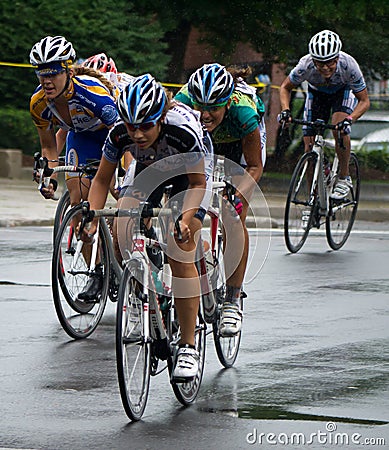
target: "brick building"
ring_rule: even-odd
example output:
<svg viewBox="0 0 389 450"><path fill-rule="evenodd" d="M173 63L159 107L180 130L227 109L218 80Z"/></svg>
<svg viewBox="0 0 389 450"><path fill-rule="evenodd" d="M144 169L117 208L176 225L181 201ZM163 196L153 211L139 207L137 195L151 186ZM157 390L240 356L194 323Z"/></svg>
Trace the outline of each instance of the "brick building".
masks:
<svg viewBox="0 0 389 450"><path fill-rule="evenodd" d="M275 64L269 64L263 60L262 55L254 50L250 45L241 43L237 45L234 54L227 58L216 60L212 47L204 43L199 43L200 37L200 32L193 27L189 36L184 58L184 70L185 80L195 70L206 63L217 62L227 65L230 64L249 64L253 69L253 78L246 81L250 83L256 83L255 75L268 75L270 83L261 95L262 99L266 105L266 114L265 118L267 130L267 146L270 151L275 147L278 125L276 117L280 110L278 85L279 87L285 77L285 72L282 66Z"/></svg>

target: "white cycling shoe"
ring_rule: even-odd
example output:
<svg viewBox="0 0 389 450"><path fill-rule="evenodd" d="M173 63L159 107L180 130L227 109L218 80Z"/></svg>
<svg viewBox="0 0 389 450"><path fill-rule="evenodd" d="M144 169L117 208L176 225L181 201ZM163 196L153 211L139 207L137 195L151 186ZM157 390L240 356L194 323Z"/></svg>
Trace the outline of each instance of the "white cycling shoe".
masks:
<svg viewBox="0 0 389 450"><path fill-rule="evenodd" d="M189 347L179 347L177 354L176 365L173 374L173 378L191 378L195 377L198 372L199 368L199 355L197 351L193 348Z"/></svg>
<svg viewBox="0 0 389 450"><path fill-rule="evenodd" d="M337 200L341 200L348 196L349 192L350 194L350 189L353 187L351 178L349 176L344 179L338 179L338 180L330 196L332 199Z"/></svg>
<svg viewBox="0 0 389 450"><path fill-rule="evenodd" d="M225 337L230 337L234 336L240 332L242 324L243 313L237 305L229 302L225 302L222 306L221 311L219 328L219 332L220 336Z"/></svg>

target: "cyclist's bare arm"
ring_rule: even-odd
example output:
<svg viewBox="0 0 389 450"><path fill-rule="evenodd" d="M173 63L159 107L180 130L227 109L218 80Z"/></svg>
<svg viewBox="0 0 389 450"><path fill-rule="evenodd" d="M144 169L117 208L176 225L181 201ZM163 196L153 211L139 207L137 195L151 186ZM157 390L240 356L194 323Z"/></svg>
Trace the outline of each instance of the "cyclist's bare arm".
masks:
<svg viewBox="0 0 389 450"><path fill-rule="evenodd" d="M279 95L280 93L280 99L281 111L285 110L286 109L290 109L290 94L292 90L296 88L296 87L291 81L289 76L287 76L281 85Z"/></svg>
<svg viewBox="0 0 389 450"><path fill-rule="evenodd" d="M57 153L58 157L59 156L63 150L65 146L67 135L68 132L65 130L61 128L57 131L56 135Z"/></svg>
<svg viewBox="0 0 389 450"><path fill-rule="evenodd" d="M110 186L110 184L116 168L116 164L110 162L103 156L100 162L98 171L93 179L90 190L88 196L88 200L90 204L90 209L93 210L100 209L104 208L107 198ZM98 219L94 219L89 230L89 234L93 235L96 231L96 227Z"/></svg>
<svg viewBox="0 0 389 450"><path fill-rule="evenodd" d="M370 105L370 101L368 95L367 89L366 88L361 91L354 94L358 101L358 103L354 110L350 116L352 117L354 123L357 119L358 119L369 109Z"/></svg>
<svg viewBox="0 0 389 450"><path fill-rule="evenodd" d="M56 140L54 130L43 130L38 128L38 134L40 139L41 149L41 154L47 158L50 162L48 164L50 168L57 166L59 162L52 162L49 160L57 160L57 151ZM46 199L50 199L54 198L54 194L56 187L56 176L54 173L51 179L55 179L54 183L50 183L48 187L42 187L41 193Z"/></svg>
<svg viewBox="0 0 389 450"><path fill-rule="evenodd" d="M247 210L248 201L251 197L252 191L255 184L251 181L254 179L257 183L260 179L263 172L261 142L261 138L259 128L256 128L255 130L242 138L242 152L246 162L246 171L251 177L238 177L238 180L234 180L234 184L237 189L236 195L238 196L243 203L245 210Z"/></svg>

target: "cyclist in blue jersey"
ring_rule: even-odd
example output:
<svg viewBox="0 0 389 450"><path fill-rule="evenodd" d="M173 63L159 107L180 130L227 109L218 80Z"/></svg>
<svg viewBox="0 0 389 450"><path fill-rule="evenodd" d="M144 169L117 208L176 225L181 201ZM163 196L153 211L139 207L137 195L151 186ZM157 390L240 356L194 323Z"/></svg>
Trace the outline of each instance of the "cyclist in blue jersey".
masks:
<svg viewBox="0 0 389 450"><path fill-rule="evenodd" d="M58 156L62 149L60 139L57 144L55 131L59 128L67 131L66 142L66 163L72 165L84 165L88 159L100 159L102 154L102 148L110 127L114 124L118 116L114 97L111 95L109 82L105 79L101 81L96 76L82 75L77 75L73 66L76 56L73 45L62 36L47 36L33 46L30 53L30 61L34 68L40 84L32 95L30 102L30 112L37 129L40 140L42 155L50 160L57 160ZM90 180L87 176L80 185L78 174L68 174L66 182L72 206L87 198ZM97 263L95 272L88 282L85 290L78 295L80 300L91 301L97 297L102 285L102 267ZM52 177L48 188L42 188L41 193L47 199L53 198L57 185L56 177ZM49 166L53 166L58 163L49 162Z"/></svg>
<svg viewBox="0 0 389 450"><path fill-rule="evenodd" d="M339 160L339 178L331 195L333 199L341 199L347 196L352 185L348 170L351 148L350 137L351 125L369 109L370 103L365 81L359 65L353 57L341 50L342 42L337 34L329 30L323 30L312 37L308 45L309 53L302 57L283 82L280 88L280 95L281 111L278 120L286 123L291 120L290 103L290 92L304 81L308 81L308 92L304 112L304 120L314 121L320 119L328 122L332 113L331 122L341 130L341 143L338 142L337 131L334 131L336 150ZM304 125L303 130L305 151L311 151L314 141L314 130Z"/></svg>
<svg viewBox="0 0 389 450"><path fill-rule="evenodd" d="M264 121L264 106L255 89L247 84L244 80L251 72L251 68L241 69L234 67L227 68L216 63L204 65L191 75L187 84L176 94L175 99L188 105L201 113L201 121L211 134L214 145L214 153L225 156L226 162L231 161L244 167L247 173L256 184L261 178L266 158L266 133ZM235 198L236 206L243 227L242 256L236 267L226 270L227 283L226 296L222 307L219 333L223 336L233 336L241 330L242 314L240 307L240 298L242 294L242 286L246 270L248 255L248 234L245 222L248 210L251 186L238 185ZM228 264L230 258L226 258L225 263ZM228 163L225 168L228 174Z"/></svg>
<svg viewBox="0 0 389 450"><path fill-rule="evenodd" d="M196 317L198 312L200 287L198 275L194 261L196 245L204 217L209 204L211 189L208 183L212 181L212 170L213 160L211 140L201 124L199 114L187 107L171 100L161 85L149 73L136 78L119 94L118 109L121 118L110 131L103 150L103 157L97 173L93 180L89 196L91 210L102 208L105 203L110 181L117 163L125 152L131 152L135 162L129 168L122 187L117 207L127 209L135 206L141 201L148 201L152 206L157 207L163 195L165 185L172 185L170 198L178 198L182 213L179 219L179 226L182 238L168 238L167 254L173 277L173 288L175 303L181 329L181 337L173 377L191 378L197 373L199 356L194 346ZM119 216L114 228L118 235L115 239L125 254L127 246L129 225L126 219ZM89 229L85 231L83 239L87 241L96 231L96 218ZM155 232L150 222L146 222L147 237L155 237ZM151 255L148 251L152 264L160 269L161 262L156 255Z"/></svg>

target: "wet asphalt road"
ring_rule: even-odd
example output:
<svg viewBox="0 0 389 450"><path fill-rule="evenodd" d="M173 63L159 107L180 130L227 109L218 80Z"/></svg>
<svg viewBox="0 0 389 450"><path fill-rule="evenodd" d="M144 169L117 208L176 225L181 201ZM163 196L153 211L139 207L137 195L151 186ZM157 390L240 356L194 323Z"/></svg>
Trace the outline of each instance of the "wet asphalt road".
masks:
<svg viewBox="0 0 389 450"><path fill-rule="evenodd" d="M116 377L114 343L114 306L110 304L96 332L85 341L71 341L60 327L51 301L50 276L51 228L1 228L0 248L0 447L40 449L197 449L284 448L360 448L362 444L384 448L389 445L389 281L388 272L389 234L382 231L375 233L370 229L354 233L344 248L337 252L329 251L324 235L311 235L300 253L291 256L287 253L280 231L273 231L266 262L257 274L262 261L254 260L250 272L252 281L244 287L248 294L241 351L234 369L221 370L209 335L203 384L196 404L189 408L182 408L170 388L166 371L151 380L149 403L142 422L130 424L121 404Z"/></svg>

